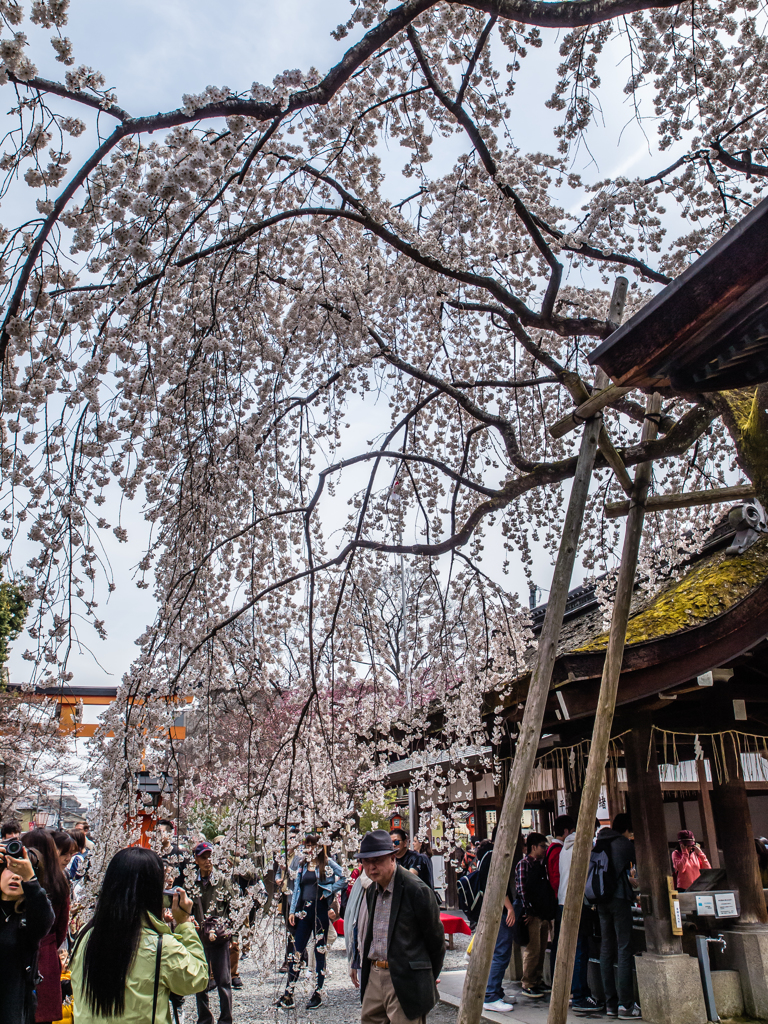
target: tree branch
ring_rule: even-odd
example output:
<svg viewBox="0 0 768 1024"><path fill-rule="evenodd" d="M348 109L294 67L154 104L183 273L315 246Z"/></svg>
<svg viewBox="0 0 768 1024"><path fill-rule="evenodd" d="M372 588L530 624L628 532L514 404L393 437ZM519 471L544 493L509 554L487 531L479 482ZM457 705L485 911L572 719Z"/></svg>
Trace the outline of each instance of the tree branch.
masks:
<svg viewBox="0 0 768 1024"><path fill-rule="evenodd" d="M8 323L18 312L35 263L59 217L69 201L86 179L88 175L117 144L127 133L122 125L117 127L81 167L55 202L52 210L43 223L24 261L12 296L2 321L2 330L0 334L0 364L4 361L9 340Z"/></svg>

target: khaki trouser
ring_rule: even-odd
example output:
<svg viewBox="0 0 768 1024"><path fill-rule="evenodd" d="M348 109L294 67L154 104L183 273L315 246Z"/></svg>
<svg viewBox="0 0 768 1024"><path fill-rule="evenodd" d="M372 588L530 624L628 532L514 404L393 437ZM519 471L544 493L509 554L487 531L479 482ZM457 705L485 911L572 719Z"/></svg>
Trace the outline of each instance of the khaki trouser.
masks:
<svg viewBox="0 0 768 1024"><path fill-rule="evenodd" d="M543 967L546 950L549 926L549 922L533 916L528 923L529 939L528 945L522 948L523 971L522 984L524 988L531 988L541 983Z"/></svg>
<svg viewBox="0 0 768 1024"><path fill-rule="evenodd" d="M396 995L389 971L377 968L372 964L362 1003L361 1024L425 1024L426 1017L412 1018L407 1018L404 1013Z"/></svg>
<svg viewBox="0 0 768 1024"><path fill-rule="evenodd" d="M239 975L240 947L238 939L232 939L230 945L230 969L232 978Z"/></svg>

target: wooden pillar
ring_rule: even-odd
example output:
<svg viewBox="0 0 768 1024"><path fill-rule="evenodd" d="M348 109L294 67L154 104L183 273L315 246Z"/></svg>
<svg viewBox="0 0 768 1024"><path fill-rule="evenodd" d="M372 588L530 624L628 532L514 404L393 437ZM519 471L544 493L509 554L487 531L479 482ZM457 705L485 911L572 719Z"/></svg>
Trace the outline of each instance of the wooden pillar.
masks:
<svg viewBox="0 0 768 1024"><path fill-rule="evenodd" d="M609 816L611 820L619 813L624 812L624 802L622 793L619 789L616 764L610 758L606 765L605 774L608 808Z"/></svg>
<svg viewBox="0 0 768 1024"><path fill-rule="evenodd" d="M715 760L711 758L713 779L712 804L714 819L721 840L729 887L738 890L741 908L740 923L768 923L768 916L754 841L754 835L742 767L734 736L727 733L722 736L722 747L717 751L722 754L721 777L719 780Z"/></svg>
<svg viewBox="0 0 768 1024"><path fill-rule="evenodd" d="M480 840L486 838L485 831L485 819L483 820L482 833L481 832L481 827L479 811L477 800L477 781L473 779L472 786L473 809L475 825L475 839Z"/></svg>
<svg viewBox="0 0 768 1024"><path fill-rule="evenodd" d="M457 1024L478 1024L482 1014L484 997L494 951L514 850L519 832L522 813L537 754L572 574L601 426L591 419L585 425L545 616L515 749L515 756L498 821L499 827L479 920L475 933L472 955L465 978Z"/></svg>
<svg viewBox="0 0 768 1024"><path fill-rule="evenodd" d="M565 793L565 812L577 821L579 810L582 791L581 785L572 782L570 769L566 766L563 770L563 786Z"/></svg>
<svg viewBox="0 0 768 1024"><path fill-rule="evenodd" d="M702 842L712 868L720 868L720 863L714 819L709 789L709 783L706 776L706 762L703 758L696 761L697 774L699 783L698 804L702 829L702 834L700 838Z"/></svg>
<svg viewBox="0 0 768 1024"><path fill-rule="evenodd" d="M624 738L629 801L637 855L637 871L641 886L647 952L667 955L682 953L681 938L672 934L667 879L672 873L667 841L662 793L655 745L651 746L652 729L650 715L637 716L633 729Z"/></svg>

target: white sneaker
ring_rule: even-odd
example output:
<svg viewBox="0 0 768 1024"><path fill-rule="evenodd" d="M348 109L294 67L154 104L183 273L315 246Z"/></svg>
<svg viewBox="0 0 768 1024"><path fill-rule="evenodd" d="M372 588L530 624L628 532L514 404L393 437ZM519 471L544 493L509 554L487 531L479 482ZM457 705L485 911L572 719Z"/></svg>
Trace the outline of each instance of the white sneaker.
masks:
<svg viewBox="0 0 768 1024"><path fill-rule="evenodd" d="M510 1012L514 1008L511 1004L501 999L499 999L492 1002L483 1004L483 1009L499 1013Z"/></svg>

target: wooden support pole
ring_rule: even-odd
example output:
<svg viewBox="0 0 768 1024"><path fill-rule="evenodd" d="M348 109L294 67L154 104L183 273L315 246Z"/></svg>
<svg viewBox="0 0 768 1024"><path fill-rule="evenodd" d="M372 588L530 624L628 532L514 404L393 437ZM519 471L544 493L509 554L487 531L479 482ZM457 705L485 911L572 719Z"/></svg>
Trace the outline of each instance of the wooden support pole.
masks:
<svg viewBox="0 0 768 1024"><path fill-rule="evenodd" d="M642 899L647 952L657 954L673 954L682 952L681 938L672 933L667 879L672 873L671 858L668 850L663 800L656 749L652 742L652 726L650 714L635 716L632 729L624 738L629 801L637 855L637 871L642 893L650 897L650 907L646 899Z"/></svg>
<svg viewBox="0 0 768 1024"><path fill-rule="evenodd" d="M720 834L723 838L723 853L729 886L739 892L741 910L740 924L768 924L768 916L754 840L754 835L742 765L734 734L726 732L722 737L721 755L723 776L719 781L714 760L711 759L713 780L712 803L715 820Z"/></svg>
<svg viewBox="0 0 768 1024"><path fill-rule="evenodd" d="M608 751L623 657L626 635L644 519L644 504L650 483L652 464L648 462L637 466L632 507L627 521L610 631L584 784L558 945L558 954L547 1024L566 1024L576 944L586 882L593 829ZM660 396L656 393L649 399L641 440L652 440L657 434L656 418L661 406Z"/></svg>
<svg viewBox="0 0 768 1024"><path fill-rule="evenodd" d="M653 496L647 499L645 507L646 513L681 508L685 508L736 501L745 500L755 497L756 491L754 485L748 484L718 489L694 491L685 493L676 493ZM631 506L631 501L614 502L605 504L605 516L609 519L619 518L627 515Z"/></svg>
<svg viewBox="0 0 768 1024"><path fill-rule="evenodd" d="M600 423L596 418L585 425L545 618L539 641L536 664L532 676L516 746L514 761L499 820L496 841L471 957L465 980L457 1024L478 1024L480 1018L506 890L512 867L514 850L518 840L522 813L538 747L564 613L596 454Z"/></svg>
<svg viewBox="0 0 768 1024"><path fill-rule="evenodd" d="M607 374L599 370L595 378L595 385L599 390L569 414L556 423L550 429L551 437L558 438L570 432L602 410L607 404L629 392L632 388L621 388L611 384ZM607 321L616 329L622 322L628 287L628 279L620 274L615 280ZM613 466L615 460L621 461L606 433L603 429L600 446L609 464ZM621 469L614 469L624 487L624 482Z"/></svg>
<svg viewBox="0 0 768 1024"><path fill-rule="evenodd" d="M633 485L633 481L619 454L611 441L605 426L603 425L599 439L599 447L608 464L613 471L620 485L626 494L631 498Z"/></svg>
<svg viewBox="0 0 768 1024"><path fill-rule="evenodd" d="M698 802L703 835L701 837L710 863L713 868L720 868L720 863L714 819L709 789L709 783L706 776L706 761L702 758L696 760L697 777L699 785Z"/></svg>

